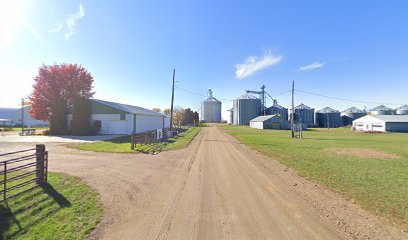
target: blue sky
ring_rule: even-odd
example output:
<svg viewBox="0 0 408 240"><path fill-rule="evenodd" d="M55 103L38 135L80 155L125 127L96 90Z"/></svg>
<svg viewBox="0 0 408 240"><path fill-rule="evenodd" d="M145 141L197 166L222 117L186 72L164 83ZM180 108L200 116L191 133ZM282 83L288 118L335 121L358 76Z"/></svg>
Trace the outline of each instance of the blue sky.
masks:
<svg viewBox="0 0 408 240"><path fill-rule="evenodd" d="M16 107L22 97L31 93L32 80L41 64L66 63L80 63L94 75L95 97L149 108L156 107L165 108L170 106L172 69L176 67L176 80L181 88L203 95L211 88L215 97L223 99L223 117L227 116L226 110L233 106L230 100L238 97L247 89L258 90L263 83L271 95L290 90L291 80L296 80L296 89L337 97L384 103L408 103L407 91L408 87L408 1L194 1L116 1L76 0L64 1L39 0L35 1L14 0L0 2L0 78L2 88L0 99L0 107ZM328 106L341 110L352 106L369 108L379 104L357 103L328 99L297 92L296 100L318 109ZM175 104L198 110L203 97L176 89ZM288 107L290 103L290 94L284 94L276 97L281 104Z"/></svg>

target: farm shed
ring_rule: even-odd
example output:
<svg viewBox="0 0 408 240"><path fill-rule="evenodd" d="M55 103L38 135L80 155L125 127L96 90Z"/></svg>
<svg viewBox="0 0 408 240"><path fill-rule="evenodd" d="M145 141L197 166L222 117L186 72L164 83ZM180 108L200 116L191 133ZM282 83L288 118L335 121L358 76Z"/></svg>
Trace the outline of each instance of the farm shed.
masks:
<svg viewBox="0 0 408 240"><path fill-rule="evenodd" d="M289 121L283 118L278 115L268 115L264 116L260 116L255 118L250 121L250 126L251 128L264 129L289 129L290 125Z"/></svg>
<svg viewBox="0 0 408 240"><path fill-rule="evenodd" d="M99 134L125 134L140 133L157 129L170 128L170 118L163 114L139 107L135 106L100 100L95 99L91 99L91 124L100 126ZM70 128L72 120L72 114L70 111L67 115L68 127Z"/></svg>
<svg viewBox="0 0 408 240"><path fill-rule="evenodd" d="M353 121L353 130L359 131L376 132L408 132L408 115L376 115L374 116L369 115L362 117Z"/></svg>

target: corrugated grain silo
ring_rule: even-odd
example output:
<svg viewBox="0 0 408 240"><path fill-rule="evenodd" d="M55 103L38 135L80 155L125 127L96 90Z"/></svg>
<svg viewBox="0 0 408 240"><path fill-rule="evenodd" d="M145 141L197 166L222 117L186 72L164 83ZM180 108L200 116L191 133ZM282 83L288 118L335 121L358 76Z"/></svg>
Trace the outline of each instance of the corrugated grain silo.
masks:
<svg viewBox="0 0 408 240"><path fill-rule="evenodd" d="M261 100L251 94L248 93L241 96L233 101L233 121L234 125L249 125L250 120L251 120L261 115Z"/></svg>
<svg viewBox="0 0 408 240"><path fill-rule="evenodd" d="M404 105L402 106L397 109L396 110L396 114L399 115L408 115L408 105Z"/></svg>
<svg viewBox="0 0 408 240"><path fill-rule="evenodd" d="M295 113L294 118L295 122L300 123L301 123L303 127L312 127L314 126L314 122L315 116L314 109L302 103L301 104L295 107Z"/></svg>
<svg viewBox="0 0 408 240"><path fill-rule="evenodd" d="M378 106L374 108L369 111L368 115L392 115L394 114L394 110L391 108L387 107L383 105L379 105L381 106Z"/></svg>
<svg viewBox="0 0 408 240"><path fill-rule="evenodd" d="M288 109L278 104L277 100L274 100L274 102L272 106L266 109L266 115L279 115L282 119L287 120L288 120Z"/></svg>
<svg viewBox="0 0 408 240"><path fill-rule="evenodd" d="M234 109L232 108L228 110L230 112L229 117L229 124L233 124L234 122L233 118L234 116Z"/></svg>
<svg viewBox="0 0 408 240"><path fill-rule="evenodd" d="M315 120L316 120L316 127L332 128L336 128L342 126L342 120L340 114L340 112L329 107L326 107L316 112Z"/></svg>
<svg viewBox="0 0 408 240"><path fill-rule="evenodd" d="M343 126L351 126L353 121L366 115L367 115L367 112L363 110L353 107L351 107L341 112L341 114L342 122Z"/></svg>
<svg viewBox="0 0 408 240"><path fill-rule="evenodd" d="M208 98L202 102L201 109L201 122L203 122L216 123L221 121L221 102L213 97L213 92L212 94L211 88L208 92Z"/></svg>

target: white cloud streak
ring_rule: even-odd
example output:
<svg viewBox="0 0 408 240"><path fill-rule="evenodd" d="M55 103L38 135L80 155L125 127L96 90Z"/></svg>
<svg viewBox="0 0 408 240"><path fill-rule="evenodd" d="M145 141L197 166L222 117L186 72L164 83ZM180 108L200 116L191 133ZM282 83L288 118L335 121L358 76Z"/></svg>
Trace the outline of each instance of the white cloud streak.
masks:
<svg viewBox="0 0 408 240"><path fill-rule="evenodd" d="M64 25L64 24L60 22L56 24L54 28L48 30L49 33L56 33L61 32L62 29Z"/></svg>
<svg viewBox="0 0 408 240"><path fill-rule="evenodd" d="M298 70L300 72L302 72L314 70L320 68L324 66L324 63L323 63L316 62L305 66L300 66Z"/></svg>
<svg viewBox="0 0 408 240"><path fill-rule="evenodd" d="M86 15L83 7L81 3L79 6L79 11L76 13L68 16L68 17L65 22L68 28L68 32L67 32L64 34L65 38L67 41L70 40L71 37L76 34L75 30L77 21Z"/></svg>
<svg viewBox="0 0 408 240"><path fill-rule="evenodd" d="M235 66L236 70L236 77L239 79L247 78L247 77L251 76L256 73L273 66L279 63L283 60L283 56L273 56L270 52L266 52L263 57L258 59L258 57L252 56L248 57L243 64L238 64Z"/></svg>

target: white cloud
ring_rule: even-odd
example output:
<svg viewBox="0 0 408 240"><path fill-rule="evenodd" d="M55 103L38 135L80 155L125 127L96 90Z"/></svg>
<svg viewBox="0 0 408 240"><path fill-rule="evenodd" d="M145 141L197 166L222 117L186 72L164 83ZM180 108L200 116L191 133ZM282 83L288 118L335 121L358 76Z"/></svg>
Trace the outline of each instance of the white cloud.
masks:
<svg viewBox="0 0 408 240"><path fill-rule="evenodd" d="M316 62L305 66L300 66L298 70L300 72L309 71L314 70L320 68L324 66L324 63L323 63Z"/></svg>
<svg viewBox="0 0 408 240"><path fill-rule="evenodd" d="M236 70L236 76L238 79L242 79L250 76L258 72L268 68L277 64L283 60L283 56L273 56L270 52L266 52L262 58L258 59L258 57L252 56L248 57L243 64L238 64L235 66Z"/></svg>
<svg viewBox="0 0 408 240"><path fill-rule="evenodd" d="M48 30L49 33L54 33L61 32L62 29L64 25L64 24L60 22L56 24L54 28Z"/></svg>
<svg viewBox="0 0 408 240"><path fill-rule="evenodd" d="M86 15L83 7L81 3L79 6L79 11L76 13L68 16L65 22L69 31L64 34L66 40L70 40L71 37L76 34L75 30L77 21Z"/></svg>

